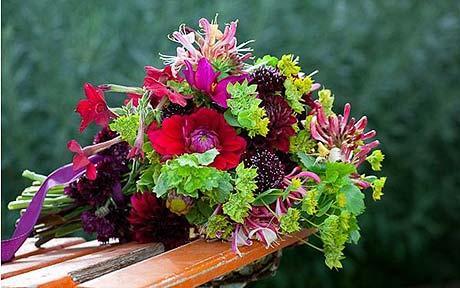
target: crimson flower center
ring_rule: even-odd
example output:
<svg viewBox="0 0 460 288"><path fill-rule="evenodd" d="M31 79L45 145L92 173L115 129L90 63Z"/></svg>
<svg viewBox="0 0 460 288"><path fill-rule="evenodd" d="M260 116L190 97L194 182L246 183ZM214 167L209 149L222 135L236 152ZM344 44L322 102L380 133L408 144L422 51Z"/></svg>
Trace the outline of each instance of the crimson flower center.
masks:
<svg viewBox="0 0 460 288"><path fill-rule="evenodd" d="M97 105L96 103L95 109L96 113L100 113L104 111L105 110L105 106L103 104L99 103Z"/></svg>
<svg viewBox="0 0 460 288"><path fill-rule="evenodd" d="M217 133L213 131L205 129L199 128L195 130L190 134L190 149L194 152L202 153L211 149L215 148L219 146L219 139Z"/></svg>

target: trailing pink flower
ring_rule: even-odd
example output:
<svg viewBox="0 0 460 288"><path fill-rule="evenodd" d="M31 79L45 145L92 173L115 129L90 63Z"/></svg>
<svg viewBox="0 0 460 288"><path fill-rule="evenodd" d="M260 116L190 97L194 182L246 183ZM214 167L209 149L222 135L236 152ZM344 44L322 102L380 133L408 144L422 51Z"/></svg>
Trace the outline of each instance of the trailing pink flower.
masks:
<svg viewBox="0 0 460 288"><path fill-rule="evenodd" d="M247 75L231 76L226 77L223 79L217 80L221 73L215 71L210 62L205 58L201 58L198 62L195 71L192 65L189 61L185 61L186 68L183 72L188 83L194 88L208 95L215 103L224 108L227 108L227 99L231 97L227 91L227 85L230 83L240 82L247 78Z"/></svg>
<svg viewBox="0 0 460 288"><path fill-rule="evenodd" d="M80 144L75 140L70 140L67 145L68 149L75 154L73 158L73 170L75 171L80 169L86 166L86 175L89 180L93 180L96 179L96 168L94 164L89 160L89 157L110 147L118 143L122 142L121 137L119 136L108 141L96 144L82 148Z"/></svg>
<svg viewBox="0 0 460 288"><path fill-rule="evenodd" d="M88 179L92 180L96 179L96 168L95 166L88 158L89 155L86 155L81 146L76 140L70 140L67 145L68 149L75 154L73 158L73 170L75 171L86 166L86 175Z"/></svg>
<svg viewBox="0 0 460 288"><path fill-rule="evenodd" d="M372 149L379 145L379 141L375 140L366 144L364 141L375 137L377 131L373 130L365 133L364 131L367 125L367 117L363 116L360 120L356 121L353 117L349 120L351 106L348 102L345 106L343 115L332 115L327 118L322 106L318 105L314 111L310 126L311 134L314 139L323 143L331 151L340 150L337 160L335 156L330 161L335 161L340 160L344 162L352 163L357 166L361 164Z"/></svg>
<svg viewBox="0 0 460 288"><path fill-rule="evenodd" d="M171 65L174 76L178 73L188 60L195 67L203 56L213 63L217 62L225 64L228 67L235 73L240 73L243 67L244 62L250 58L252 49L244 46L253 41L249 41L238 45L236 38L237 21L233 21L225 26L224 32L220 31L216 22L210 22L206 19L202 17L199 21L199 26L202 30L201 33L183 25L180 26L178 31L173 32L170 38L173 41L178 43L183 46L177 48L177 55L171 56L161 55L165 63Z"/></svg>

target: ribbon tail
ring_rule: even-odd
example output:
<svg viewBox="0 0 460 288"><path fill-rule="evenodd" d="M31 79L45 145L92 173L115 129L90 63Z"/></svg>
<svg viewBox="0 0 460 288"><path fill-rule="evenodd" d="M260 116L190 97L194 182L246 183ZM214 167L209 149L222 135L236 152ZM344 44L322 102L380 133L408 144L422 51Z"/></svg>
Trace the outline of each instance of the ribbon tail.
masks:
<svg viewBox="0 0 460 288"><path fill-rule="evenodd" d="M80 177L85 173L85 168L81 168L77 170L73 170L72 163L61 167L51 173L42 184L37 192L32 199L24 214L20 218L11 239L1 240L1 261L2 263L11 261L16 253L25 241L32 231L40 215L45 197L49 189L58 185L65 185L74 181ZM96 155L90 158L90 162L96 163L103 157Z"/></svg>

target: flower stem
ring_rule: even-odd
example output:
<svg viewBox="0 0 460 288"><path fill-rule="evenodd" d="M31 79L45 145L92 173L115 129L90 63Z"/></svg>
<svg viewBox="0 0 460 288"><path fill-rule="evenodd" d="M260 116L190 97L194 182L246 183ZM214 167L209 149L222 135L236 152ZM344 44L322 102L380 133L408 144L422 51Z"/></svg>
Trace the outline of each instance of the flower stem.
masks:
<svg viewBox="0 0 460 288"><path fill-rule="evenodd" d="M144 94L144 90L142 88L138 87L131 87L113 84L104 84L99 86L106 92L126 93Z"/></svg>

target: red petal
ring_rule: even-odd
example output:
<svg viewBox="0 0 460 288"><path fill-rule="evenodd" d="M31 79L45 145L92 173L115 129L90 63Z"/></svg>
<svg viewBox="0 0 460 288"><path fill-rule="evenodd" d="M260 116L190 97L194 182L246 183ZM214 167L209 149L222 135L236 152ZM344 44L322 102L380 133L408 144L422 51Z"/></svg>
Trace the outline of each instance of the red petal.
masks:
<svg viewBox="0 0 460 288"><path fill-rule="evenodd" d="M90 162L86 167L86 177L90 180L95 180L97 175L96 170L96 168L94 164Z"/></svg>
<svg viewBox="0 0 460 288"><path fill-rule="evenodd" d="M82 154L76 154L73 159L73 170L75 171L80 169L88 165L89 165L90 162L88 158Z"/></svg>
<svg viewBox="0 0 460 288"><path fill-rule="evenodd" d="M75 140L69 140L67 144L67 148L72 152L80 154L84 153L83 152L81 145Z"/></svg>

